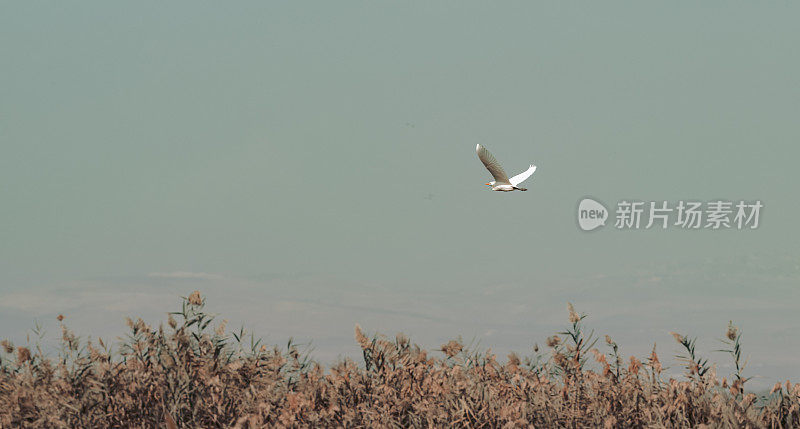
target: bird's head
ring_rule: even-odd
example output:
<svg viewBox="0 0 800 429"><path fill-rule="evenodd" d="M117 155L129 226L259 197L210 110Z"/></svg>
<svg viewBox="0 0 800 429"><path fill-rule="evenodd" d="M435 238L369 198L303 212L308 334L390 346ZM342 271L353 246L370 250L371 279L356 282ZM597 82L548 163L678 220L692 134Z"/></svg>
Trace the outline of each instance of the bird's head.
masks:
<svg viewBox="0 0 800 429"><path fill-rule="evenodd" d="M495 181L492 181L487 183L484 185L491 187L493 187L495 183Z"/></svg>

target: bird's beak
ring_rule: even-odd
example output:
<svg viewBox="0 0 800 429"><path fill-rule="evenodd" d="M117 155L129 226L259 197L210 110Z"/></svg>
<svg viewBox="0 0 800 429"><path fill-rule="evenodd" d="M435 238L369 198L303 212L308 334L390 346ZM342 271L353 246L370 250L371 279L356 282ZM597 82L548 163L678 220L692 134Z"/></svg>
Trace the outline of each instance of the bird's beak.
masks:
<svg viewBox="0 0 800 429"><path fill-rule="evenodd" d="M491 186L491 184L489 183L484 184L487 186Z"/></svg>

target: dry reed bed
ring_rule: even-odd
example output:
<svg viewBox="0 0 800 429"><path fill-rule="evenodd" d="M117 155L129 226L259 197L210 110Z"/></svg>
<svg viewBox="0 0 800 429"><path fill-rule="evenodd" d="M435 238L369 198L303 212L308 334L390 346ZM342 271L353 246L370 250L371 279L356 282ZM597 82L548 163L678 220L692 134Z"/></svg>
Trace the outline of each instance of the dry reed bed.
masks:
<svg viewBox="0 0 800 429"><path fill-rule="evenodd" d="M62 324L62 349L56 358L47 358L37 346L17 347L4 340L0 349L0 427L255 427L272 426L300 427L323 426L348 427L697 427L795 427L800 425L800 384L776 384L769 395L760 398L744 391L740 343L741 333L730 324L725 338L737 372L721 381L707 361L695 355L694 341L674 333L686 353L680 359L687 372L680 380L665 378L655 347L647 359L623 358L611 337L599 342L584 331L583 318L569 305L569 328L547 339L547 349L534 348L533 356L523 359L512 353L503 364L493 354L466 350L460 341L451 341L433 353L422 349L401 334L392 340L382 336L367 337L357 325L354 335L363 352L363 364L346 359L325 370L290 342L285 349L265 346L243 332L226 333L224 322L212 327L212 316L204 312L204 299L196 291L184 300L181 311L169 315L167 326L151 327L141 320L129 321L130 333L114 350L101 341L82 341Z"/></svg>

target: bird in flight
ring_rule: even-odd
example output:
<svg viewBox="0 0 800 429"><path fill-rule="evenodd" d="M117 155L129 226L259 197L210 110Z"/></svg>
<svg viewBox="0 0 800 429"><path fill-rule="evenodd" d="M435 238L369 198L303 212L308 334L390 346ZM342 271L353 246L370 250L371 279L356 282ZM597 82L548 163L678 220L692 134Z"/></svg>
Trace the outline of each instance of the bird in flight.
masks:
<svg viewBox="0 0 800 429"><path fill-rule="evenodd" d="M499 163L489 151L484 147L478 144L476 148L477 154L480 160L493 176L494 180L485 184L495 191L509 192L515 190L526 191L528 189L517 186L531 176L537 168L532 163L527 170L515 176L509 178Z"/></svg>

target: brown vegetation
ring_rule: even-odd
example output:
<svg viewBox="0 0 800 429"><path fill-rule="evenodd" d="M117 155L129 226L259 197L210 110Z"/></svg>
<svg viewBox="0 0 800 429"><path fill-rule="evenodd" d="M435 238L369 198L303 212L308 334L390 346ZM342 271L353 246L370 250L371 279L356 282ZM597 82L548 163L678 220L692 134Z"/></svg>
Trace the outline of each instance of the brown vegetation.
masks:
<svg viewBox="0 0 800 429"><path fill-rule="evenodd" d="M489 352L470 351L459 341L450 341L433 353L422 349L400 334L393 341L381 336L368 336L356 325L355 337L364 354L361 366L348 358L325 370L290 342L285 350L267 347L241 330L227 335L224 323L211 327L213 317L203 312L204 300L197 291L184 300L182 311L169 315L167 326L151 327L141 320L128 320L130 334L113 352L104 342L82 341L62 324L62 349L57 358L47 358L37 346L20 347L3 340L0 349L0 427L260 427L264 426L409 427L685 427L692 426L791 427L800 425L800 384L775 384L770 394L759 399L752 393L745 393L739 329L730 324L726 336L736 370L730 382L718 379L712 366L695 354L694 341L674 333L684 350L685 377L678 380L662 376L662 364L655 348L647 359L623 358L610 336L596 348L596 339L584 332L583 318L569 305L570 328L547 340L547 351L534 347L534 356L523 359L512 353L502 364Z"/></svg>

